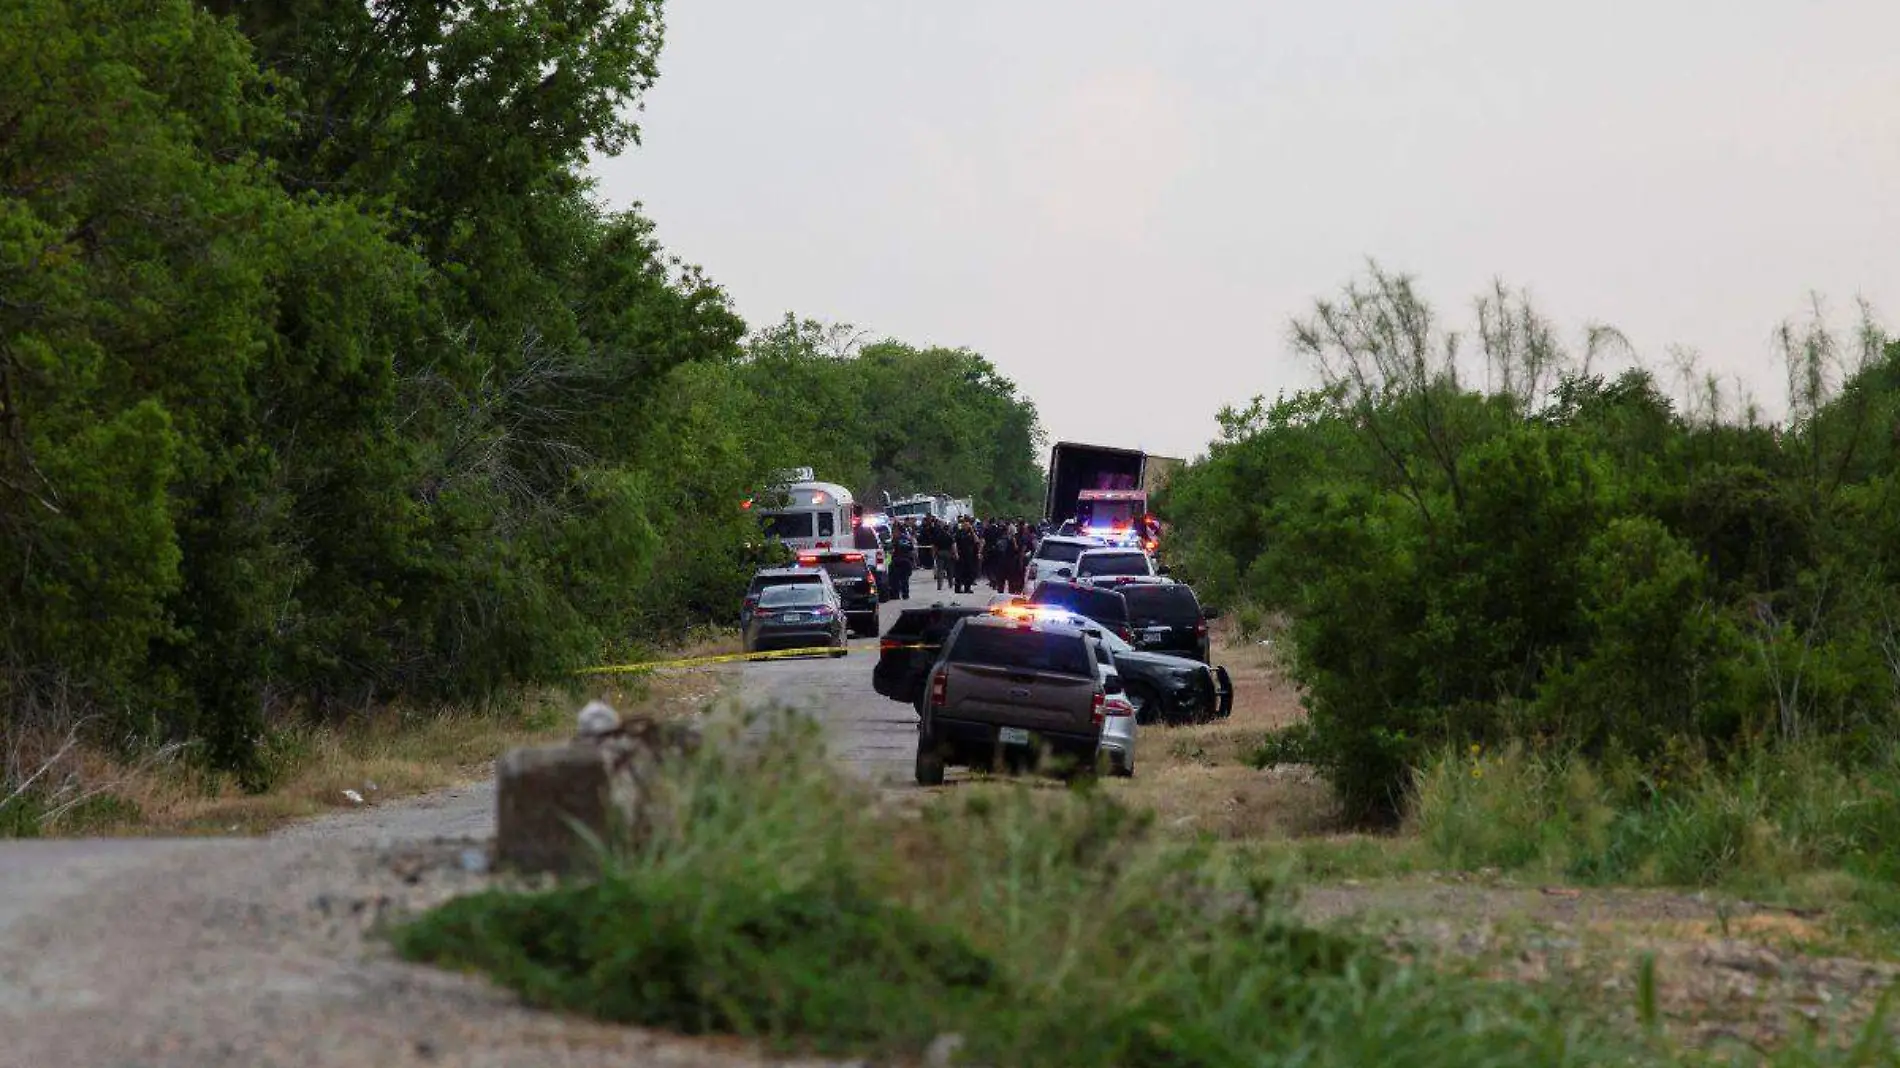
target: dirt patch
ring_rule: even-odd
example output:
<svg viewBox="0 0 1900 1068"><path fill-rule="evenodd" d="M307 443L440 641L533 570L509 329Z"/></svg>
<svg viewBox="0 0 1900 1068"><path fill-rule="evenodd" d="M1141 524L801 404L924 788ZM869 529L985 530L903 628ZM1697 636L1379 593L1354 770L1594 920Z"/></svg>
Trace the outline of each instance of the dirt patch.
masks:
<svg viewBox="0 0 1900 1068"><path fill-rule="evenodd" d="M1395 953L1509 982L1527 984L1621 1026L1640 1026L1642 971L1652 968L1659 1023L1676 1041L1702 1049L1736 1045L1747 1052L1773 1049L1808 1033L1823 1041L1850 1041L1875 1017L1882 996L1900 977L1900 964L1835 953L1824 948L1835 928L1829 916L1802 914L1710 893L1484 885L1482 877L1452 874L1367 885L1349 881L1305 889L1298 908L1315 922L1344 924L1385 939Z"/></svg>
<svg viewBox="0 0 1900 1068"><path fill-rule="evenodd" d="M1299 692L1284 670L1279 648L1271 639L1244 639L1230 626L1216 629L1215 661L1228 669L1235 684L1235 704L1230 718L1205 725L1174 727L1155 725L1142 728L1137 747L1137 776L1132 780L1112 783L1109 788L1129 804L1154 811L1161 825L1183 831L1209 833L1224 839L1276 839L1322 833L1338 827L1338 812L1327 786L1310 770L1299 768L1254 769L1247 761L1268 734L1304 719Z"/></svg>

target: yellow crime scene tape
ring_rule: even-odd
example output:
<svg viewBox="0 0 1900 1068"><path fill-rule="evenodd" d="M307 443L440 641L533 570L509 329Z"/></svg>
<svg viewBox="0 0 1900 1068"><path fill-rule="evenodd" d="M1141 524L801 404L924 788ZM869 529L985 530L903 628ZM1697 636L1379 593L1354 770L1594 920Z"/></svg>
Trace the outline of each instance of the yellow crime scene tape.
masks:
<svg viewBox="0 0 1900 1068"><path fill-rule="evenodd" d="M715 655L593 667L576 671L577 676L640 674L659 670L687 668L739 662L749 662L821 656L851 655L859 650L826 646L805 648ZM929 644L905 644L879 647L877 651L918 650L939 649L941 645Z"/></svg>

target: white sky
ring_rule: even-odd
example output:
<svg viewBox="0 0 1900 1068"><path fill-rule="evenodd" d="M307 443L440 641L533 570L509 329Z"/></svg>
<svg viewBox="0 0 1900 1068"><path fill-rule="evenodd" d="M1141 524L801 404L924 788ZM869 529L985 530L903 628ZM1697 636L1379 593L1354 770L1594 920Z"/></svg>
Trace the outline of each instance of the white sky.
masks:
<svg viewBox="0 0 1900 1068"><path fill-rule="evenodd" d="M1527 288L1573 338L1590 319L1618 325L1653 363L1675 343L1699 349L1707 369L1742 377L1771 409L1783 403L1770 332L1819 290L1845 326L1857 294L1900 317L1900 61L1900 2L1884 0L1602 0L1589 4L1488 0L959 0L671 0L661 81L648 98L643 146L597 167L601 194L614 205L644 202L669 250L709 269L756 327L793 310L921 344L966 345L987 355L1037 402L1050 436L1190 456L1205 448L1218 406L1312 383L1311 371L1288 353L1286 321L1361 272L1366 257L1418 276L1424 292L1462 329L1472 300L1494 276Z"/></svg>

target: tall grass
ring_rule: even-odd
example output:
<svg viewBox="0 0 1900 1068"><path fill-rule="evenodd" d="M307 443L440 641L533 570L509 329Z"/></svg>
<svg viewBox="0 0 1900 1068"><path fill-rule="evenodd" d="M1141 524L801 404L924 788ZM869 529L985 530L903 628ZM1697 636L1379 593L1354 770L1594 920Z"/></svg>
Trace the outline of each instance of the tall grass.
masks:
<svg viewBox="0 0 1900 1068"><path fill-rule="evenodd" d="M666 818L649 840L624 847L601 879L529 894L495 891L453 902L395 933L408 957L485 971L539 1005L691 1033L732 1033L822 1053L912 1058L944 1035L958 1036L963 1061L989 1065L1185 1066L1243 1064L1482 1066L1669 1062L1654 1036L1614 1034L1582 1018L1565 1019L1534 991L1453 975L1389 956L1382 946L1299 922L1283 887L1210 845L1172 841L1098 791L1033 788L956 799L910 814L837 777L808 733L782 724L751 749L716 744L673 773Z"/></svg>
<svg viewBox="0 0 1900 1068"><path fill-rule="evenodd" d="M1701 886L1736 883L1768 888L1809 872L1837 870L1891 883L1900 873L1900 747L1856 767L1807 751L1755 751L1717 766L1680 758L1669 771L1643 770L1613 761L1599 765L1575 757L1538 755L1513 747L1496 753L1444 753L1419 775L1411 815L1427 849L1451 866L1526 869L1584 881Z"/></svg>

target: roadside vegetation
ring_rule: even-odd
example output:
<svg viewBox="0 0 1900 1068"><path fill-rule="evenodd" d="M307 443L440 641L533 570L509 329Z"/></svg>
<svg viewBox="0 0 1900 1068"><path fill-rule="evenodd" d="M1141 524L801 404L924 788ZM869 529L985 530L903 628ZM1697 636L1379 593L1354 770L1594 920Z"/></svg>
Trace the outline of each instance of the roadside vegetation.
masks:
<svg viewBox="0 0 1900 1068"><path fill-rule="evenodd" d="M601 878L533 892L498 890L456 900L394 932L405 956L489 974L536 1005L693 1034L736 1034L783 1050L912 1058L932 1049L960 1063L1042 1065L1402 1064L1443 1066L1697 1063L1656 1027L1655 988L1637 982L1619 1012L1564 1002L1540 986L1493 981L1372 933L1317 927L1299 917L1290 887L1215 840L1173 833L1097 789L952 791L919 808L886 802L837 773L808 730L784 726L752 745L716 744L671 771L663 818L648 838L615 849ZM1874 1064L1890 1051L1875 1026L1788 1045L1773 1064ZM1622 1015L1636 1026L1605 1026Z"/></svg>
<svg viewBox="0 0 1900 1068"><path fill-rule="evenodd" d="M1889 782L1900 697L1895 621L1900 618L1900 496L1895 493L1900 444L1900 351L1866 317L1850 339L1831 332L1820 314L1780 331L1792 392L1789 418L1771 424L1684 362L1678 400L1636 365L1614 332L1596 327L1570 347L1521 295L1502 287L1477 302L1477 328L1466 336L1437 319L1406 278L1376 270L1294 326L1293 343L1326 373L1325 388L1222 413L1223 437L1170 486L1178 569L1217 597L1286 616L1288 666L1310 715L1263 748L1262 763L1309 763L1325 772L1350 819L1390 826L1412 814L1438 828L1481 797L1534 809L1519 818L1559 823L1579 791L1620 844L1576 865L1700 882L1722 873L1745 847L1883 870L1894 844L1855 791ZM1723 814L1699 861L1689 846L1637 845L1643 833L1694 813ZM1515 796L1514 771L1562 786ZM1744 846L1772 823L1789 844Z"/></svg>
<svg viewBox="0 0 1900 1068"><path fill-rule="evenodd" d="M19 0L0 10L0 476L0 809L0 829L35 825L66 800L44 793L38 757L75 744L119 765L163 756L253 793L284 786L298 773L283 753L323 748L405 708L476 714L636 648L675 644L708 622L728 625L759 534L739 505L798 464L864 491L953 488L1000 512L1026 510L1038 487L1036 410L978 353L902 343L794 316L752 330L715 282L666 251L646 215L600 204L585 178L588 159L634 146L640 103L659 72L659 3L348 3Z"/></svg>

